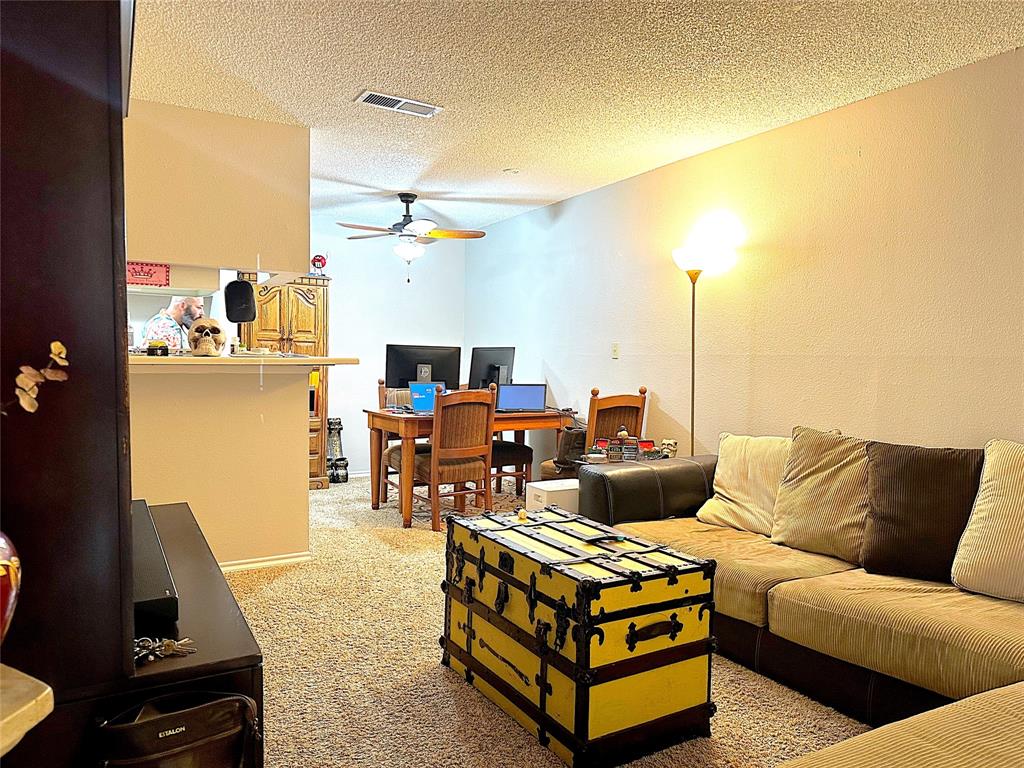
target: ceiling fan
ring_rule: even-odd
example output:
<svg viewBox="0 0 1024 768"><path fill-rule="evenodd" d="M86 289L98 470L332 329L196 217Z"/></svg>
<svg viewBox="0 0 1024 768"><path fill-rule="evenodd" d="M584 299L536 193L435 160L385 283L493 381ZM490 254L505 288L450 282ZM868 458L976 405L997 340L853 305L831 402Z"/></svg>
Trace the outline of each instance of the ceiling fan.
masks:
<svg viewBox="0 0 1024 768"><path fill-rule="evenodd" d="M385 227L339 222L340 226L352 229L369 231L373 234L352 235L346 239L356 240L392 236L397 236L400 242L394 248L395 253L409 264L424 253L423 246L439 239L474 239L484 237L486 233L478 230L441 229L433 220L424 218L414 219L410 211L410 206L418 198L415 193L404 192L397 195L405 207L405 212L401 219L389 227Z"/></svg>

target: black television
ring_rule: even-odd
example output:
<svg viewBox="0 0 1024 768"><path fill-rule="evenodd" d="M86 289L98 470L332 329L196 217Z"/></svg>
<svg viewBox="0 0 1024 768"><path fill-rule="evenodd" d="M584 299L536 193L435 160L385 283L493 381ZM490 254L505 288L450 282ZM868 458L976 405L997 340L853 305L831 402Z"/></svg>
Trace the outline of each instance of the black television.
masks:
<svg viewBox="0 0 1024 768"><path fill-rule="evenodd" d="M386 349L385 383L388 388L408 388L410 382L422 381L444 383L447 390L457 390L459 386L461 347L456 347L387 344Z"/></svg>
<svg viewBox="0 0 1024 768"><path fill-rule="evenodd" d="M470 373L468 384L471 389L486 388L490 383L501 384L511 384L515 347L474 347L472 351Z"/></svg>

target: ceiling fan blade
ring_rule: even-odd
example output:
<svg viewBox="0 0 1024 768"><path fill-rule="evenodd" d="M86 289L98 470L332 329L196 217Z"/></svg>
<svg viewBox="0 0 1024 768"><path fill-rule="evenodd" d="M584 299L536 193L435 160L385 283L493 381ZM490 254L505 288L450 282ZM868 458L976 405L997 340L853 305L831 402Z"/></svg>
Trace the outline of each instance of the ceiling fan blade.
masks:
<svg viewBox="0 0 1024 768"><path fill-rule="evenodd" d="M385 233L389 234L393 232L390 228L384 227L364 225L339 222L335 222L340 226L354 229Z"/></svg>
<svg viewBox="0 0 1024 768"><path fill-rule="evenodd" d="M485 237L486 233L482 231L474 230L435 229L426 233L425 237L436 239L473 239Z"/></svg>
<svg viewBox="0 0 1024 768"><path fill-rule="evenodd" d="M354 235L347 238L349 240L356 240L376 238L388 236L395 234L392 232L383 232L381 233L377 233L361 235Z"/></svg>

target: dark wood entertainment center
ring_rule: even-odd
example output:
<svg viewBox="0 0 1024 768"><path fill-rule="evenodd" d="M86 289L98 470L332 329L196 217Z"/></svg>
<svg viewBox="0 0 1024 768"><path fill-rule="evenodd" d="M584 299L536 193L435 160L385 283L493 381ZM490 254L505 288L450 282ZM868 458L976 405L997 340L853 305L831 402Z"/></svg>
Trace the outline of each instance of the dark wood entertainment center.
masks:
<svg viewBox="0 0 1024 768"><path fill-rule="evenodd" d="M0 2L2 61L0 202L2 206L0 378L11 383L20 365L37 360L56 338L68 347L69 381L42 394L38 413L14 412L2 418L2 527L19 551L24 575L17 610L2 650L4 662L51 685L56 709L3 758L4 767L94 765L91 740L98 722L154 695L189 690L243 693L257 700L262 723L262 655L186 503L153 507L153 516L180 595L177 633L195 640L197 654L153 662L136 670L131 652L134 638L124 228L121 120L128 75L131 2ZM262 765L262 741L246 765Z"/></svg>

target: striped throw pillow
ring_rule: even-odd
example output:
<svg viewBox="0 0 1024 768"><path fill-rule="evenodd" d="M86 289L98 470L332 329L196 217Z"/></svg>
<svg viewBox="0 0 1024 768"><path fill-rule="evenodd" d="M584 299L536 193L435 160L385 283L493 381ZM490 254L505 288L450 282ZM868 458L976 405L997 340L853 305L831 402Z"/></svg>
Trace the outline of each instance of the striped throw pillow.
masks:
<svg viewBox="0 0 1024 768"><path fill-rule="evenodd" d="M723 432L720 436L719 454L714 476L714 495L697 513L698 519L706 523L767 535L771 533L774 505L792 441L789 437L763 436L759 437L741 436Z"/></svg>
<svg viewBox="0 0 1024 768"><path fill-rule="evenodd" d="M794 429L792 445L774 508L771 541L796 549L833 556L851 563L859 563L865 522L869 509L865 441L833 432L825 432L799 426Z"/></svg>
<svg viewBox="0 0 1024 768"><path fill-rule="evenodd" d="M979 490L968 523L959 543L952 567L952 580L960 589L1024 603L1024 444L1005 440L992 440L986 446Z"/></svg>

